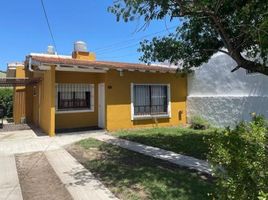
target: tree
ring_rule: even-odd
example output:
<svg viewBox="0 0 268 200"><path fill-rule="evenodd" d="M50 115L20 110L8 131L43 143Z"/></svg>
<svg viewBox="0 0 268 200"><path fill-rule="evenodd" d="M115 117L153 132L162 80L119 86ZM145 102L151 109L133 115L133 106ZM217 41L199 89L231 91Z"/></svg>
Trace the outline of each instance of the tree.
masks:
<svg viewBox="0 0 268 200"><path fill-rule="evenodd" d="M152 20L162 20L168 18L170 21L178 19L182 22L178 23L178 27L175 32L164 37L155 37L150 41L146 40L141 43L140 50L143 54L140 60L148 64L158 61L161 62L168 61L177 65L182 64L184 71L191 71L193 67L198 67L209 60L213 54L220 51L232 57L236 61L237 67L231 71L242 68L268 75L268 4L267 0L116 0L108 10L117 16L117 20L123 19L126 22L139 19L143 19L145 24L149 24Z"/></svg>

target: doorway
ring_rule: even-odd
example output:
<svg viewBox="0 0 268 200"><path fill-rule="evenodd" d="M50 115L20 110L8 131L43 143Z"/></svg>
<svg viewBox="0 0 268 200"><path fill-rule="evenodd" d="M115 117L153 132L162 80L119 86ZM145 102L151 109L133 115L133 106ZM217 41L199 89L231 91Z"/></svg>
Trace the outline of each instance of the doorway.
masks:
<svg viewBox="0 0 268 200"><path fill-rule="evenodd" d="M99 85L98 83L98 124L99 128L103 128L104 130L105 126L105 85L104 83L100 83Z"/></svg>

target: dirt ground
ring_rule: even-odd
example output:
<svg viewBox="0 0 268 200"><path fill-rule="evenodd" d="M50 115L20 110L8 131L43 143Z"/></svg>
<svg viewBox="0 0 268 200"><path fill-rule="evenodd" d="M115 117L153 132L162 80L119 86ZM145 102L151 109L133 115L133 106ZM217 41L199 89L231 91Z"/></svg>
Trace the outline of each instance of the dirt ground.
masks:
<svg viewBox="0 0 268 200"><path fill-rule="evenodd" d="M16 156L16 162L18 173L21 188L23 197L24 200L71 200L72 198L68 191L57 176L55 172L47 160L43 153L33 153L31 154L22 154Z"/></svg>

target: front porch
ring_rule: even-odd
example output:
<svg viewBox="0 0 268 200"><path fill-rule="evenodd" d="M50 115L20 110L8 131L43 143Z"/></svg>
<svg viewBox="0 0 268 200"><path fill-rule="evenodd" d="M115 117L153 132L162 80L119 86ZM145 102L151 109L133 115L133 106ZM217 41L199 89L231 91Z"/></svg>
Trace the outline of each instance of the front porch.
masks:
<svg viewBox="0 0 268 200"><path fill-rule="evenodd" d="M106 129L106 118L105 113L106 109L105 100L105 70L96 69L90 67L81 69L79 66L67 65L59 65L55 66L35 63L31 63L33 71L32 76L41 78L42 81L37 86L33 87L27 95L32 97L32 104L28 102L32 108L32 114L27 117L28 121L38 126L49 135L53 136L57 133L78 131L83 130L89 130Z"/></svg>
<svg viewBox="0 0 268 200"><path fill-rule="evenodd" d="M104 80L106 75L102 73L76 72L58 71L56 73L56 82L55 86L56 90L55 97L55 129L60 130L85 129L100 128L105 129L105 85Z"/></svg>

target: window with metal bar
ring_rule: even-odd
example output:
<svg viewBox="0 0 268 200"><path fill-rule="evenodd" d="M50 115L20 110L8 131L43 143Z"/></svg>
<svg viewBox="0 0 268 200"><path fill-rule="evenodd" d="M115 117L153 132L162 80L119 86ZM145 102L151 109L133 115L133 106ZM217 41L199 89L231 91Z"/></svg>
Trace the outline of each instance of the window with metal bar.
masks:
<svg viewBox="0 0 268 200"><path fill-rule="evenodd" d="M133 97L134 111L134 115L137 116L155 115L159 115L168 114L168 86L166 85L134 85L133 92Z"/></svg>
<svg viewBox="0 0 268 200"><path fill-rule="evenodd" d="M63 111L82 110L93 110L93 106L94 84L93 86L89 84L57 84L56 95L57 98L56 107L58 111Z"/></svg>

